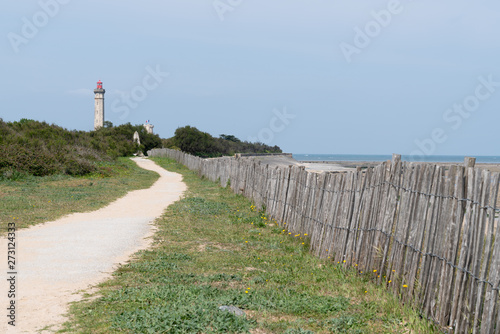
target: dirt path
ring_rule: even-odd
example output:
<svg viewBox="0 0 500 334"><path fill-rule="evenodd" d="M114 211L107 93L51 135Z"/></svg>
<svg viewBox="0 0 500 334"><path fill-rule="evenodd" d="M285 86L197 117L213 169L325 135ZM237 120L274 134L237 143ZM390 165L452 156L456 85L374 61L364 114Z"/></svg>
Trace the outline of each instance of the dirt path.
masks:
<svg viewBox="0 0 500 334"><path fill-rule="evenodd" d="M118 263L124 263L134 252L148 247L150 240L144 239L154 232L153 220L160 216L168 205L178 200L186 188L181 175L167 171L147 159L133 158L140 167L160 173L160 178L148 189L133 191L104 208L93 212L72 214L61 219L16 232L16 327L8 325L8 309L10 301L7 296L9 290L7 260L7 242L5 238L0 239L0 269L3 274L0 283L0 333L34 333L48 326L56 326L65 321L64 314L67 310L68 303L81 299L81 291L109 277ZM52 333L45 329L42 333Z"/></svg>

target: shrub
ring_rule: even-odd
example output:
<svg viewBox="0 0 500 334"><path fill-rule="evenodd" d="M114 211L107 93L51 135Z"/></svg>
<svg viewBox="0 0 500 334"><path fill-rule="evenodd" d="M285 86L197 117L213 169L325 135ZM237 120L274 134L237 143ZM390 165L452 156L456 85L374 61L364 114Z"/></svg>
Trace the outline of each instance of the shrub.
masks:
<svg viewBox="0 0 500 334"><path fill-rule="evenodd" d="M0 119L0 175L10 175L15 172L30 174L36 176L42 176L61 173L71 175L83 175L101 171L104 176L107 172L99 169L98 162L110 161L118 157L131 155L140 150L144 152L150 149L163 146L158 135L148 134L142 125L132 126L130 123L115 127L109 124L104 128L92 132L76 131L70 131L59 126L33 120L23 119L17 122L5 122ZM132 138L135 131L139 132L141 140L141 147L134 143Z"/></svg>

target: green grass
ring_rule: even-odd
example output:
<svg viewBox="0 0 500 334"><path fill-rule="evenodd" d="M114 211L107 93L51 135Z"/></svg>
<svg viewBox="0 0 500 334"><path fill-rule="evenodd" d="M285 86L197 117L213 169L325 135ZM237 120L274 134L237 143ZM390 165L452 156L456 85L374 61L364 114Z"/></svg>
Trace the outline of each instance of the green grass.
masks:
<svg viewBox="0 0 500 334"><path fill-rule="evenodd" d="M139 168L135 163L128 158L120 158L114 163L100 163L100 173L82 177L75 177L64 175L57 175L41 177L19 175L19 179L0 179L0 234L5 234L8 222L15 222L18 229L56 219L69 213L91 211L102 207L132 190L150 187L158 177L156 173Z"/></svg>
<svg viewBox="0 0 500 334"><path fill-rule="evenodd" d="M183 174L188 188L185 198L170 206L162 218L157 221L158 227L153 248L136 254L136 258L116 271L113 278L101 284L99 292L72 306L70 318L61 332L96 333L341 333L434 333L433 325L421 319L418 313L400 302L383 288L372 283L370 276L360 275L354 270L309 255L307 236L292 236L261 212L257 212L247 199L204 179L199 179L196 174L168 159L153 159L164 167ZM247 313L245 318L217 309L223 305L239 307Z"/></svg>

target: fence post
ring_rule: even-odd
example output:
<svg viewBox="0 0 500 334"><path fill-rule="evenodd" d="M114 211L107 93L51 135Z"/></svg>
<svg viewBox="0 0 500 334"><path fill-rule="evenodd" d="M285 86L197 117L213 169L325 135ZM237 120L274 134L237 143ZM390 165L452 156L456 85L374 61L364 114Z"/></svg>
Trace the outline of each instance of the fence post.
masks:
<svg viewBox="0 0 500 334"><path fill-rule="evenodd" d="M469 167L475 167L476 159L477 158L471 157L465 157L464 160L464 167L468 168Z"/></svg>

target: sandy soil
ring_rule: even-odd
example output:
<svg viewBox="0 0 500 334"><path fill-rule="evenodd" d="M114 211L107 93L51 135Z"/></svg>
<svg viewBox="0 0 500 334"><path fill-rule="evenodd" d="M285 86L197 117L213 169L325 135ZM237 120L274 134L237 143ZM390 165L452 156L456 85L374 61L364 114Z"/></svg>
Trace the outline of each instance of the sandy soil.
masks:
<svg viewBox="0 0 500 334"><path fill-rule="evenodd" d="M66 320L64 316L70 302L80 300L84 291L109 277L119 264L127 261L134 252L149 247L154 229L153 221L161 215L167 206L180 198L186 187L180 174L168 172L151 161L139 158L133 158L140 167L160 173L160 178L148 189L133 191L104 208L93 212L73 214L54 221L16 232L16 327L8 325L7 310L10 300L7 296L9 290L7 260L8 241L4 238L0 239L0 269L4 276L0 281L0 333L50 333ZM48 326L52 329L39 331Z"/></svg>

